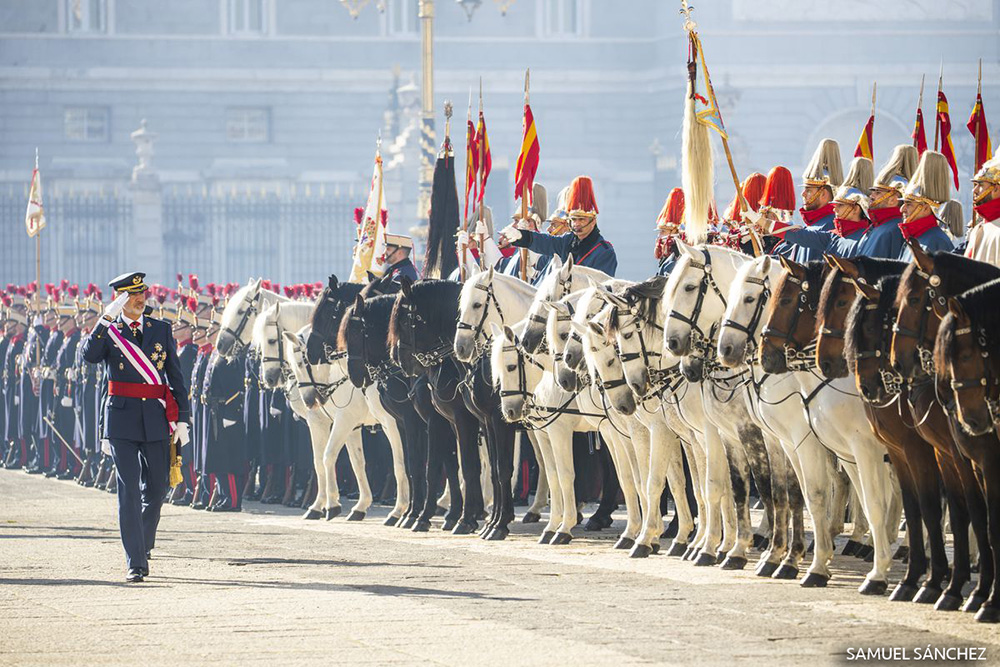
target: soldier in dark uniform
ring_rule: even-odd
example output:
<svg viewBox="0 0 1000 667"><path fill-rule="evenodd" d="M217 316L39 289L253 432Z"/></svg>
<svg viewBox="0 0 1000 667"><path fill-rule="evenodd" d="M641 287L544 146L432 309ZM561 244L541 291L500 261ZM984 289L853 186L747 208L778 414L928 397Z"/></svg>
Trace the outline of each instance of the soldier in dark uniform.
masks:
<svg viewBox="0 0 1000 667"><path fill-rule="evenodd" d="M194 435L191 445L191 451L195 489L191 504L192 509L205 509L211 504L214 490L214 476L207 472L205 464L207 424L207 406L204 393L206 385L207 372L214 350L211 335L212 322L199 319L203 308L198 304L199 324L204 322L204 326L196 326L193 340L199 345L199 352L194 366L191 390L191 401L194 412ZM217 331L219 327L215 326L213 330Z"/></svg>
<svg viewBox="0 0 1000 667"><path fill-rule="evenodd" d="M82 469L78 457L82 458L82 451L68 449L74 442L73 376L73 371L76 352L81 335L76 318L76 307L72 300L76 291L68 285L65 292L60 288L60 297L55 308L59 318L59 327L62 333L62 341L55 359L55 374L53 390L52 420L59 435L51 434L56 440L50 443L58 453L59 464L52 467L59 479L71 479Z"/></svg>
<svg viewBox="0 0 1000 667"><path fill-rule="evenodd" d="M47 343L49 331L44 324L43 315L35 313L31 317L32 321L20 360L18 395L19 407L19 435L21 446L28 449L28 462L23 470L31 474L42 473L47 463L42 443L39 438L38 424L39 414L39 385L41 378L43 352Z"/></svg>
<svg viewBox="0 0 1000 667"><path fill-rule="evenodd" d="M187 379L191 379L198 352L197 346L193 344L192 340L194 313L187 308L187 300L180 293L174 292L175 298L173 302L161 307L161 312L164 319L172 323L174 337L177 343L177 354L182 376ZM169 500L172 504L185 505L190 504L190 499L193 494L193 480L190 464L190 452L186 457L182 450L181 455L183 463L181 469L183 481L174 488Z"/></svg>
<svg viewBox="0 0 1000 667"><path fill-rule="evenodd" d="M410 257L413 247L412 237L400 234L386 233L385 270L381 279L383 283L399 283L404 276L414 281L419 280L419 275Z"/></svg>
<svg viewBox="0 0 1000 667"><path fill-rule="evenodd" d="M246 453L244 443L245 427L243 423L243 398L245 357L240 354L229 361L215 353L209 364L204 383L204 397L208 412L206 416L206 468L216 478L215 500L209 507L209 511L240 511L242 506L242 494L246 481Z"/></svg>
<svg viewBox="0 0 1000 667"><path fill-rule="evenodd" d="M53 421L55 400L54 387L57 373L56 360L65 335L58 325L55 300L58 294L50 283L46 287L49 296L42 319L48 334L43 350L39 372L38 410L36 418L36 430L39 437L43 472L46 477L56 476L64 451L56 435L52 434L48 421Z"/></svg>
<svg viewBox="0 0 1000 667"><path fill-rule="evenodd" d="M261 439L262 435L260 405L259 369L260 365L259 354L254 349L249 349L245 355L244 372L243 415L244 435L248 469L246 484L243 490L243 494L246 499L255 500L259 499L264 485L258 486L258 474L261 469Z"/></svg>
<svg viewBox="0 0 1000 667"><path fill-rule="evenodd" d="M103 456L100 449L100 439L98 435L98 419L100 388L98 384L98 373L99 367L86 363L83 356L83 346L78 344L74 356L74 373L72 377L72 396L74 415L74 440L77 450L84 453L84 462L83 469L77 479L78 484L89 487L94 486L99 476L99 467ZM81 329L81 340L92 331L100 314L100 302L96 285L91 284L86 288L85 299L77 301L78 319Z"/></svg>
<svg viewBox="0 0 1000 667"><path fill-rule="evenodd" d="M4 412L4 420L0 425L2 432L1 436L7 445L7 453L4 463L5 467L12 469L21 468L27 463L26 450L22 447L18 430L19 400L17 396L19 384L19 360L22 354L27 332L27 323L23 295L19 294L14 286L8 286L8 292L3 296L7 321L5 339L7 343L2 360L2 381Z"/></svg>
<svg viewBox="0 0 1000 667"><path fill-rule="evenodd" d="M163 500L169 481L171 430L181 444L188 439L189 407L185 381L181 375L172 333L168 323L144 315L147 287L143 281L144 273L123 274L109 284L118 295L83 343L86 362L105 365L108 379L108 395L105 408L102 434L109 442L117 471L120 531L128 565L127 582L138 582L148 575L149 552L153 549Z"/></svg>

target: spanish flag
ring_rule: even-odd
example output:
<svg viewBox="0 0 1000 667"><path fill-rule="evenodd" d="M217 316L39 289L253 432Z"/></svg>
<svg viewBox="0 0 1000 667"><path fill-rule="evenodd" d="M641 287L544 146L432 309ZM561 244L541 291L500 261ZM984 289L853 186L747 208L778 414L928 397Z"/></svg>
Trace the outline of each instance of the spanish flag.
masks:
<svg viewBox="0 0 1000 667"><path fill-rule="evenodd" d="M466 167L465 202L465 213L464 218L467 219L469 214L468 210L469 196L471 192L474 201L476 197L476 184L479 167L478 163L479 159L478 146L476 140L476 129L470 117L467 123L467 144Z"/></svg>
<svg viewBox="0 0 1000 667"><path fill-rule="evenodd" d="M940 135L940 148L941 152L945 157L953 173L955 188L959 190L959 181L957 169L957 165L953 145L950 134L951 126L947 99L943 91L939 90L938 94L937 111L937 121L939 125Z"/></svg>
<svg viewBox="0 0 1000 667"><path fill-rule="evenodd" d="M26 213L25 223L28 236L33 237L39 233L45 226L46 222L42 200L42 189L39 170L36 163L32 176Z"/></svg>
<svg viewBox="0 0 1000 667"><path fill-rule="evenodd" d="M477 152L481 152L482 156L481 164L478 165L479 171L479 181L478 204L481 206L483 200L486 183L491 169L491 154L484 116L482 111L479 111L479 119L476 137Z"/></svg>
<svg viewBox="0 0 1000 667"><path fill-rule="evenodd" d="M913 146L918 150L918 156L921 156L927 149L927 144L924 126L924 121L922 111L918 106L916 113L915 125L911 137L913 140Z"/></svg>
<svg viewBox="0 0 1000 667"><path fill-rule="evenodd" d="M983 163L992 158L992 151L990 139L987 126L981 93L979 93L967 125L968 129L973 136L976 142L975 153L975 170L977 173Z"/></svg>
<svg viewBox="0 0 1000 667"><path fill-rule="evenodd" d="M869 118L860 136L856 149L854 153L854 157L861 157L873 159L873 133L875 118L873 113Z"/></svg>
<svg viewBox="0 0 1000 667"><path fill-rule="evenodd" d="M521 150L517 160L515 174L515 191L514 196L516 202L526 191L530 202L534 177L538 169L540 148L536 128L530 106L526 103L524 108L523 125L523 136Z"/></svg>

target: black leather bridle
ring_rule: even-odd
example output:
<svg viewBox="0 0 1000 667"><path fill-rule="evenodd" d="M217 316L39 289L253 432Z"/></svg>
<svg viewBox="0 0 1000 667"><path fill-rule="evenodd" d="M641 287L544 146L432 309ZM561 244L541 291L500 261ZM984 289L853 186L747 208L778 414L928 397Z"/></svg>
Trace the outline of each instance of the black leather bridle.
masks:
<svg viewBox="0 0 1000 667"><path fill-rule="evenodd" d="M230 358L238 356L249 344L242 341L241 336L248 325L251 317L259 313L259 304L261 297L261 292L259 287L254 297L248 301L247 306L244 310L236 327L232 329L228 327L221 329L220 333L225 333L233 337L233 346L228 355Z"/></svg>
<svg viewBox="0 0 1000 667"><path fill-rule="evenodd" d="M702 271L703 277L699 284L696 301L690 316L685 315L672 308L668 315L668 319L675 319L687 324L691 327L690 334L692 344L697 347L698 341L711 340L711 336L706 336L697 323L704 305L705 298L710 287L726 309L727 304L725 297L712 276L711 254L705 249L701 249L705 261L701 263L689 256L689 266Z"/></svg>

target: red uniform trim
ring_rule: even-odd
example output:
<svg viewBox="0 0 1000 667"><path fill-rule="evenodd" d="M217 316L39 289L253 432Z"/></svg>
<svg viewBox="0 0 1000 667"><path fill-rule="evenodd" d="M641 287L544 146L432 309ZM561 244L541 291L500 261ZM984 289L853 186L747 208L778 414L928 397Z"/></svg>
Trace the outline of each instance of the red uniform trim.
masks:
<svg viewBox="0 0 1000 667"><path fill-rule="evenodd" d="M584 260L598 248L604 246L611 248L611 244L604 240L603 240L597 244L589 251L582 257L574 261L574 265L579 265Z"/></svg>

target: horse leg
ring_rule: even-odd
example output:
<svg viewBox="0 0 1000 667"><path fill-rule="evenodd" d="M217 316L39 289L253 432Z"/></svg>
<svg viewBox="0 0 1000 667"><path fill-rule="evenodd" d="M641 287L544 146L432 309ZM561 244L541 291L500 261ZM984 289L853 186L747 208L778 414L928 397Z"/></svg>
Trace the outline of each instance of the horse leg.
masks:
<svg viewBox="0 0 1000 667"><path fill-rule="evenodd" d="M453 427L458 445L460 470L464 484L464 508L459 522L452 531L454 535L464 535L476 532L483 509L483 493L480 485L481 473L479 442L479 421L462 406L456 412Z"/></svg>
<svg viewBox="0 0 1000 667"><path fill-rule="evenodd" d="M423 464L426 482L426 492L419 516L413 526L414 532L428 532L431 527L431 522L436 512L438 505L438 493L444 484L445 462L453 435L450 426L442 416L435 412L428 415L427 430L427 451Z"/></svg>
<svg viewBox="0 0 1000 667"><path fill-rule="evenodd" d="M985 494L976 476L972 463L956 450L952 456L962 482L965 501L979 554L979 575L977 584L971 592L962 607L962 611L976 613L989 595L994 583L995 572L993 568L992 549L990 543L987 508Z"/></svg>
<svg viewBox="0 0 1000 667"><path fill-rule="evenodd" d="M330 432L328 420L325 424L320 424L318 419L310 418L308 422L313 459L313 463L317 479L317 491L316 498L302 517L308 520L316 520L322 518L325 511L328 493L327 486L327 473L324 458L324 453L327 447L327 440ZM336 489L336 478L334 474L334 486Z"/></svg>
<svg viewBox="0 0 1000 667"><path fill-rule="evenodd" d="M740 512L740 536L734 552L730 552L722 565L723 569L743 569L747 562L746 553L753 540L754 535L749 512L749 477L752 472L761 501L765 508L765 516L771 525L775 524L774 505L772 483L772 469L761 429L748 421L739 430L742 447L738 444L733 448L738 457L741 453L748 467L740 467L741 479L733 478L734 485L741 481L745 488L744 506ZM798 572L794 570L782 570L775 577L780 578L794 578ZM745 524L745 537L743 530Z"/></svg>
<svg viewBox="0 0 1000 667"><path fill-rule="evenodd" d="M741 443L724 439L729 467L729 481L734 504L732 517L726 525L727 529L731 526L735 529L732 535L727 534L725 540L727 565L726 569L742 569L746 562L746 552L752 540L752 531L749 511L750 469L747 453ZM741 434L741 438L747 437Z"/></svg>
<svg viewBox="0 0 1000 667"><path fill-rule="evenodd" d="M526 511L522 519L523 523L533 523L539 521L543 510L550 502L548 475L540 447L536 439L535 431L523 432L532 446L538 469L535 493L531 504Z"/></svg>
<svg viewBox="0 0 1000 667"><path fill-rule="evenodd" d="M859 481L861 501L870 526L874 549L874 560L872 568L859 588L859 592L866 595L881 595L886 591L888 584L887 575L891 562L891 540L886 524L892 489L887 467L883 460L885 447L862 443L852 449L857 465L857 476Z"/></svg>
<svg viewBox="0 0 1000 667"><path fill-rule="evenodd" d="M694 534L685 536L678 531L678 536L683 544L685 537L689 544L696 544L699 540L707 521L706 517L708 510L704 492L704 483L706 472L706 464L704 448L695 438L689 440L681 440L682 449L686 460L690 477L690 485L694 501L698 522L694 529Z"/></svg>
<svg viewBox="0 0 1000 667"><path fill-rule="evenodd" d="M394 478L396 487L396 501L386 520L386 525L395 525L406 512L410 503L411 493L410 479L407 470L403 439L395 419L388 419L382 422L383 429L390 446Z"/></svg>
<svg viewBox="0 0 1000 667"><path fill-rule="evenodd" d="M961 590L971 579L971 566L969 537L970 515L963 493L961 476L951 454L935 450L935 456L944 486L953 538L954 553L951 576L948 586L935 603L935 609L947 611L957 610L962 604Z"/></svg>
<svg viewBox="0 0 1000 667"><path fill-rule="evenodd" d="M942 583L949 573L943 526L943 510L941 500L941 491L942 481L933 448L922 440L918 458L913 456L913 452L908 451L909 467L914 484L920 511L927 534L930 550L930 571L921 588L913 599L914 603L935 604L942 594ZM907 531L911 563L914 546L920 538L911 533L911 527L908 522ZM963 527L966 537L968 533L967 525ZM956 517L952 515L951 520L954 526Z"/></svg>
<svg viewBox="0 0 1000 667"><path fill-rule="evenodd" d="M775 442L771 434L762 434L770 472L770 482L768 486L770 493L771 512L767 513L768 501L764 499L765 511L764 519L768 521L770 530L770 539L758 562L758 568L763 563L782 563L779 570L784 574L781 578L795 578L798 568L792 563L783 563L782 562L788 554L789 498L788 480L790 464L779 442ZM761 540L769 539L757 531L753 538L756 544L759 536ZM758 481L758 487L763 500L765 493ZM757 475L755 470L755 480Z"/></svg>
<svg viewBox="0 0 1000 667"><path fill-rule="evenodd" d="M403 413L405 440L407 447L407 460L409 476L411 481L412 497L408 511L398 525L405 529L412 529L428 498L427 477L428 435L431 429L428 422L426 422L417 414L416 410L411 408Z"/></svg>
<svg viewBox="0 0 1000 667"><path fill-rule="evenodd" d="M365 457L362 440L362 434L360 429L353 429L345 442L352 470L355 476L359 491L359 497L348 517L347 521L359 521L364 519L373 501L372 494L367 475Z"/></svg>
<svg viewBox="0 0 1000 667"><path fill-rule="evenodd" d="M563 496L559 471L557 467L550 432L532 431L535 435L541 457L541 462L544 467L550 486L550 508L549 517L539 540L539 544L548 544L555 534L562 519L563 509Z"/></svg>
<svg viewBox="0 0 1000 667"><path fill-rule="evenodd" d="M571 530L577 524L578 512L575 490L575 474L573 450L573 431L565 425L558 424L558 419L556 424L550 426L550 430L555 430L550 435L550 441L558 476L560 491L562 495L562 516L550 544L556 545L567 544L572 540Z"/></svg>
<svg viewBox="0 0 1000 667"><path fill-rule="evenodd" d="M924 453L919 451L920 446L916 444L905 451L897 451L893 445L888 448L890 460L897 471L901 489L909 548L909 554L906 572L889 597L893 601L911 601L917 595L919 581L927 571L928 561L924 547L923 528L925 522L930 530L933 514L924 515L923 510L928 503L921 498L921 488L918 479L919 471L914 471L927 462L923 460ZM938 526L940 526L940 510L938 510ZM936 505L936 493L934 499Z"/></svg>
<svg viewBox="0 0 1000 667"><path fill-rule="evenodd" d="M696 561L697 565L715 565L718 560L717 556L723 537L723 525L725 516L733 514L734 510L731 493L727 496L730 484L728 459L722 437L714 426L706 425L705 437L707 446L706 455L706 499L709 510L705 540Z"/></svg>
<svg viewBox="0 0 1000 667"><path fill-rule="evenodd" d="M514 459L516 431L514 426L503 421L499 416L491 416L489 422L490 428L493 433L496 475L495 512L497 519L487 539L492 540L504 540L509 533L509 525L514 518L512 480L515 458Z"/></svg>
<svg viewBox="0 0 1000 667"><path fill-rule="evenodd" d="M838 477L832 456L812 432L807 432L801 441L790 448L789 462L796 473L804 498L804 502L813 520L815 545L812 562L800 584L804 587L825 587L831 576L829 566L834 554L834 534L832 525L835 515L843 516L843 506L835 503L831 480Z"/></svg>
<svg viewBox="0 0 1000 667"><path fill-rule="evenodd" d="M638 494L635 484L634 472L628 455L624 450L627 446L624 438L619 435L610 423L606 422L601 426L601 433L604 442L608 448L608 453L614 465L620 482L626 505L627 520L625 528L614 546L617 549L630 549L635 543L635 539L638 534L641 521L641 513L638 501Z"/></svg>
<svg viewBox="0 0 1000 667"><path fill-rule="evenodd" d="M989 542L991 546L994 581L990 595L976 614L975 620L979 622L1000 623L1000 588L997 584L996 574L1000 572L1000 454L994 449L982 453L979 462L979 469L985 494L988 516ZM983 553L980 560L986 560L989 556ZM990 445L995 448L995 442Z"/></svg>

